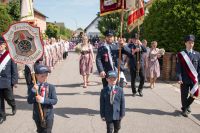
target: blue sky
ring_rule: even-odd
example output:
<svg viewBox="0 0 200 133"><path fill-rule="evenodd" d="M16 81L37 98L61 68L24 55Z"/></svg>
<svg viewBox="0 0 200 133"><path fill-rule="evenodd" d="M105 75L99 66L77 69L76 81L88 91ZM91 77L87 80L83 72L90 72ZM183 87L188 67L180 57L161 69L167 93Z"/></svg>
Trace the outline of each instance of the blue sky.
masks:
<svg viewBox="0 0 200 133"><path fill-rule="evenodd" d="M99 1L101 0L34 0L34 8L35 8L44 14L48 17L47 21L54 22L54 21L59 22L64 22L66 27L70 28L70 29L74 30L80 27L84 29L85 27L89 25L89 24L96 16L96 15L99 11ZM144 0L147 1L149 0Z"/></svg>

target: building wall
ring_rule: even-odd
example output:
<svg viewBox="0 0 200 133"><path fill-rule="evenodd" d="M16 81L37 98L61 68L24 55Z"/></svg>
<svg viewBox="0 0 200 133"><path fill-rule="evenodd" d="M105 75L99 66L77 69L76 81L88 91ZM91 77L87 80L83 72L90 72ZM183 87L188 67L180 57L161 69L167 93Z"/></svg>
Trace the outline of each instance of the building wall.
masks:
<svg viewBox="0 0 200 133"><path fill-rule="evenodd" d="M89 26L86 32L87 36L89 36L90 38L90 36L94 37L95 36L99 36L100 35L100 31L98 29L98 23L99 19L97 19L91 26L90 24L90 28Z"/></svg>
<svg viewBox="0 0 200 133"><path fill-rule="evenodd" d="M40 29L41 33L45 33L46 28L47 26L46 21L46 17L42 16L39 14L35 12L34 14L35 20L37 26L41 28Z"/></svg>

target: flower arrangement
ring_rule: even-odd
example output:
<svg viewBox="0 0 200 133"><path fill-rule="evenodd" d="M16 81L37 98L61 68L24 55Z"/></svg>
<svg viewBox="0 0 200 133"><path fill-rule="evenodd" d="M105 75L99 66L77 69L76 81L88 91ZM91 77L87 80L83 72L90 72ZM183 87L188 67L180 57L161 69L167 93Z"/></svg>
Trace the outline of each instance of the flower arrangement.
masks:
<svg viewBox="0 0 200 133"><path fill-rule="evenodd" d="M160 48L162 49L159 49L158 53L161 55L164 55L165 53L165 52L164 48Z"/></svg>

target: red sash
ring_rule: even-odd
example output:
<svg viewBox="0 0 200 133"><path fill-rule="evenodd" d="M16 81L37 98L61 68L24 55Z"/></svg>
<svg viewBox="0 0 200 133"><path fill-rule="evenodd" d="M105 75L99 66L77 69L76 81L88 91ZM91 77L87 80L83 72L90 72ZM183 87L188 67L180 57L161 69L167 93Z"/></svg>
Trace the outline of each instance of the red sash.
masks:
<svg viewBox="0 0 200 133"><path fill-rule="evenodd" d="M181 61L183 68L184 66L184 69L192 81L193 81L194 85L192 89L190 90L190 94L193 96L198 97L199 93L198 78L198 74L191 61L187 54L183 51L179 53L178 52L178 56L180 60L180 63Z"/></svg>
<svg viewBox="0 0 200 133"><path fill-rule="evenodd" d="M9 60L10 60L10 56L8 51L5 51L1 57L0 58L0 74L1 72L4 68Z"/></svg>

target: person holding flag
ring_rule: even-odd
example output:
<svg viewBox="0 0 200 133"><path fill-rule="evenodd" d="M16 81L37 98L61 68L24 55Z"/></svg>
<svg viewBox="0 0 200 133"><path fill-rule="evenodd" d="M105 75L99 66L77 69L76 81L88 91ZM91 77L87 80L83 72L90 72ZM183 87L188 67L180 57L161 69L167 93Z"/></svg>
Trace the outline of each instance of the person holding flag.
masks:
<svg viewBox="0 0 200 133"><path fill-rule="evenodd" d="M182 114L184 117L188 117L188 114L191 113L190 106L193 102L196 96L197 98L198 96L199 90L199 86L198 82L200 81L200 53L196 51L193 50L194 45L195 37L194 35L189 35L185 37L185 41L186 49L182 51L177 54L177 69L178 83L180 84L181 92Z"/></svg>
<svg viewBox="0 0 200 133"><path fill-rule="evenodd" d="M132 55L132 53L130 49L126 46L124 46L125 44L123 40L124 39L120 39L117 45L116 43L115 45L114 40L114 31L112 30L107 30L105 33L106 38L104 43L103 46L99 47L98 50L96 58L96 65L101 78L102 78L103 87L107 86L108 84L105 77L106 77L108 71L114 70L117 71L119 60L119 45L122 45L122 54L131 55ZM124 79L125 77L123 73L124 69L124 62L122 61L120 65L120 71L121 69L120 77Z"/></svg>
<svg viewBox="0 0 200 133"><path fill-rule="evenodd" d="M10 106L11 106L12 110L12 115L15 115L16 113L16 105L15 100L13 94L13 87L17 84L18 80L17 64L12 61L8 51L6 49L6 44L3 38L1 36L0 38L0 124L1 124L6 120L5 105L4 101L5 99Z"/></svg>

